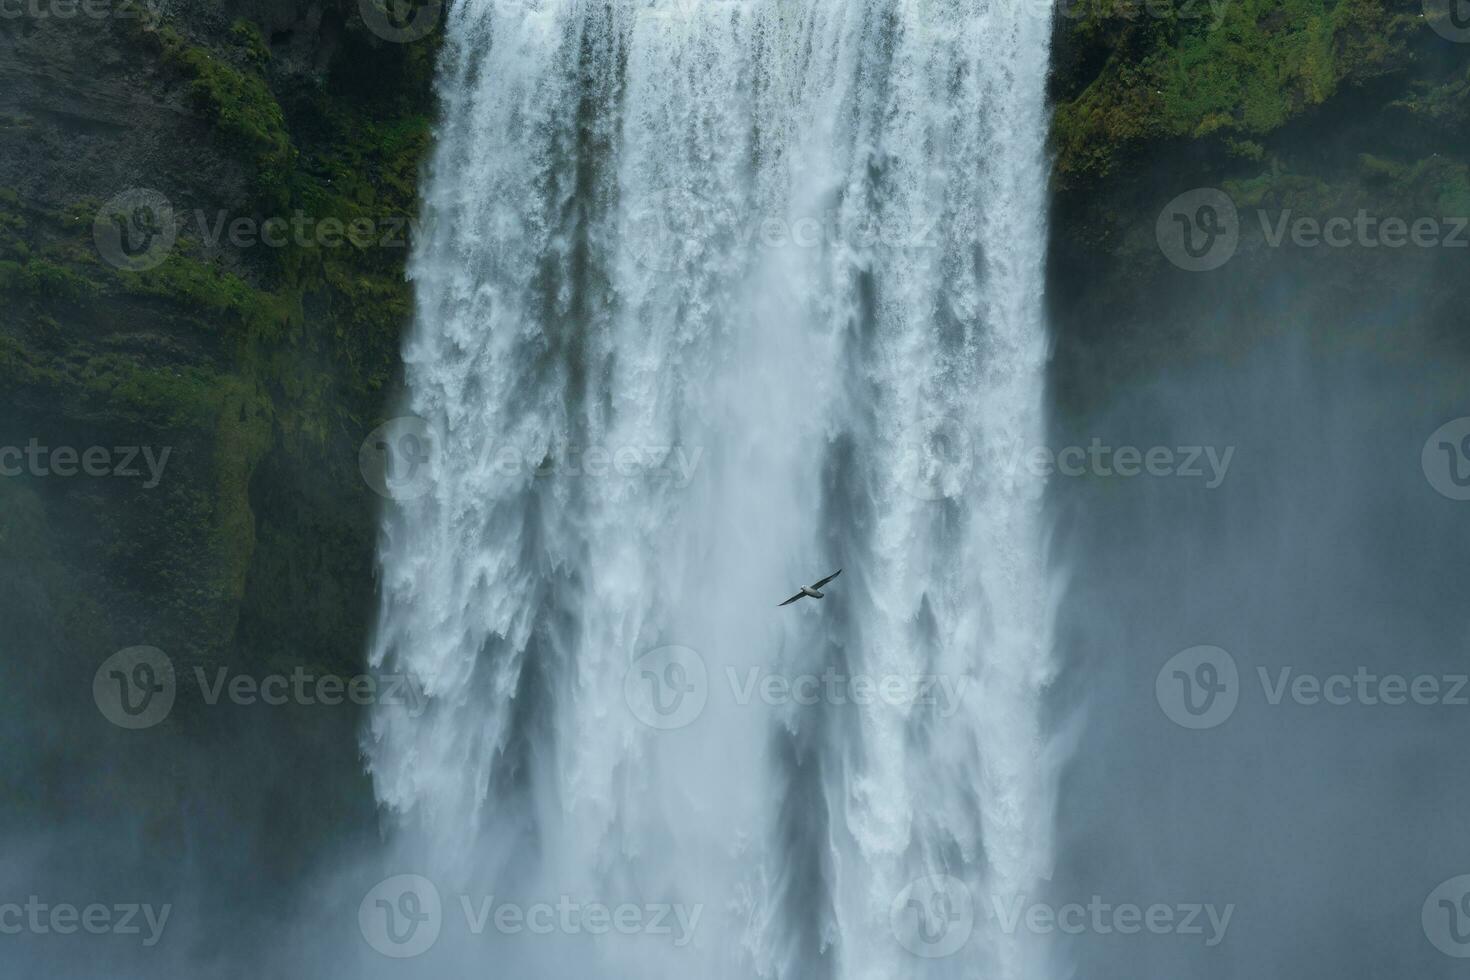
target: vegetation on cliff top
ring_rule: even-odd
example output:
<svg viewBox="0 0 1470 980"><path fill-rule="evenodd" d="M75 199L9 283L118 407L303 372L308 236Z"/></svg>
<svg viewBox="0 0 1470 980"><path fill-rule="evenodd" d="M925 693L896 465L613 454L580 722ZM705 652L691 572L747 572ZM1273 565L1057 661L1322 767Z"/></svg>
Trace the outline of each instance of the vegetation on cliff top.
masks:
<svg viewBox="0 0 1470 980"><path fill-rule="evenodd" d="M1084 0L1063 14L1064 48L1097 70L1077 91L1060 93L1053 138L1058 154L1058 174L1062 181L1106 177L1136 145L1149 140L1218 137L1222 147L1238 157L1261 159L1260 140L1306 110L1323 104L1346 83L1361 83L1405 68L1410 32L1425 30L1420 20L1379 0L1177 0L1119 7L1120 0Z"/></svg>

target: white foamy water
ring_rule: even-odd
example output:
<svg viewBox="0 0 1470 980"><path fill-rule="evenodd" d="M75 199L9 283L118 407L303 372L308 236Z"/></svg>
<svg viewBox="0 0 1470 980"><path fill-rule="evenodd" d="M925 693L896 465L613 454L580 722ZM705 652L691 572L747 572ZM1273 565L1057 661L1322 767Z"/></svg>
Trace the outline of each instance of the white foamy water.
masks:
<svg viewBox="0 0 1470 980"><path fill-rule="evenodd" d="M463 0L452 6L442 80L444 111L426 194L430 233L413 256L418 319L406 351L408 407L433 433L426 494L397 502L385 521L376 669L409 674L428 696L424 712L377 708L363 750L398 844L447 896L468 891L526 904L547 897L703 908L687 944L661 934L460 936L447 926L435 954L524 976L864 978L1049 975L1041 952L985 915L993 895L1033 894L1049 871L1054 776L1039 707L1050 672L1050 596L1043 555L1040 481L987 463L1043 441L1046 20L1022 5L944 0L659 0L608 4L575 0ZM854 692L919 677L938 703ZM825 600L775 607L793 590L842 567ZM765 676L831 678L789 697L747 683ZM914 881L940 874L938 893Z"/></svg>

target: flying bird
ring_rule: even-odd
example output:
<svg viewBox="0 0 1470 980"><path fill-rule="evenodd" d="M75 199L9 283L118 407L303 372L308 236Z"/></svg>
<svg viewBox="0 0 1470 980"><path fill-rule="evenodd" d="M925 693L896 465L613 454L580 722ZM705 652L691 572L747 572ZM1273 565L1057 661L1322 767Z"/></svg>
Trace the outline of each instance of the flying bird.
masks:
<svg viewBox="0 0 1470 980"><path fill-rule="evenodd" d="M806 597L818 599L824 598L824 594L820 591L822 587L836 578L841 574L842 569L839 570L808 587L803 587L799 593L777 605L782 606L788 605Z"/></svg>

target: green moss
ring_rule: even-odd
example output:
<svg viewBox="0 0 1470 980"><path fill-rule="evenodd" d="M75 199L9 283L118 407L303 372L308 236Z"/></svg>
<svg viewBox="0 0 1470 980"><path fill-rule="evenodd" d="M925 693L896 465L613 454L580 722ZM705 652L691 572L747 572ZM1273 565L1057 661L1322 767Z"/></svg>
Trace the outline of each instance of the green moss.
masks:
<svg viewBox="0 0 1470 980"><path fill-rule="evenodd" d="M86 650L110 633L96 596L75 585L75 576L69 572L57 552L56 539L40 494L16 480L0 477L0 592L7 598L7 630L12 639L18 622L42 622L55 629L64 649L74 653Z"/></svg>
<svg viewBox="0 0 1470 980"><path fill-rule="evenodd" d="M1394 217L1406 220L1420 218L1447 219L1470 216L1470 167L1440 155L1408 164L1365 154L1359 157L1357 172L1329 179L1314 175L1290 173L1274 168L1249 179L1226 180L1222 186L1241 209L1292 210L1295 214L1323 219L1336 216L1351 217L1361 210L1379 219Z"/></svg>
<svg viewBox="0 0 1470 980"><path fill-rule="evenodd" d="M1402 179L1405 169L1402 165L1370 154L1359 154L1359 169L1361 177L1366 181L1372 183L1389 183Z"/></svg>
<svg viewBox="0 0 1470 980"><path fill-rule="evenodd" d="M43 297L75 303L85 302L98 294L98 287L90 280L52 261L42 258L29 258L23 262L0 261L0 292L32 297Z"/></svg>
<svg viewBox="0 0 1470 980"><path fill-rule="evenodd" d="M296 156L280 104L262 76L253 68L242 70L205 47L190 42L172 26L162 25L143 29L137 38L157 51L165 62L191 79L189 93L195 109L212 122L230 142L252 158L256 172L255 185L257 199L263 207L280 209L287 201L286 191ZM269 54L256 28L244 21L237 21L234 37L245 46L246 63L258 67Z"/></svg>
<svg viewBox="0 0 1470 980"><path fill-rule="evenodd" d="M3 192L10 194L10 200L0 196L0 256L6 256L23 261L30 255L30 248L26 238L29 225L23 215L19 213L18 201L14 200L13 192Z"/></svg>
<svg viewBox="0 0 1470 980"><path fill-rule="evenodd" d="M255 542L255 518L250 505L249 484L255 468L270 447L272 434L269 401L251 385L241 380L233 380L220 389L215 437L214 470L215 474L214 515L211 533L212 551L218 558L215 592L237 608L243 596Z"/></svg>
<svg viewBox="0 0 1470 980"><path fill-rule="evenodd" d="M1265 157L1265 148L1258 142L1251 140L1245 140L1227 139L1226 144L1227 151L1235 158L1257 162L1263 161Z"/></svg>
<svg viewBox="0 0 1470 980"><path fill-rule="evenodd" d="M254 22L241 17L232 24L231 37L242 47L249 62L258 68L263 68L271 59L270 51L260 27Z"/></svg>
<svg viewBox="0 0 1470 980"><path fill-rule="evenodd" d="M1470 129L1470 65L1442 80L1416 80L1400 98L1391 103L1392 107L1448 133L1463 133Z"/></svg>
<svg viewBox="0 0 1470 980"><path fill-rule="evenodd" d="M157 268L137 273L121 271L116 274L125 292L132 295L162 299L198 314L197 319L207 328L240 327L251 340L277 338L300 315L298 298L290 294L265 291L215 265L175 252Z"/></svg>
<svg viewBox="0 0 1470 980"><path fill-rule="evenodd" d="M1228 151L1244 147L1255 160L1259 140L1314 106L1321 105L1348 80L1358 82L1396 69L1405 56L1404 34L1411 27L1405 18L1385 12L1380 0L1237 0L1222 7L1217 22L1213 14L1192 18L1151 17L1119 27L1110 23L1103 5L1089 12L1074 30L1085 36L1106 36L1114 49L1095 78L1076 97L1057 106L1054 135L1061 174L1103 176L1112 169L1129 145L1143 140L1221 137Z"/></svg>
<svg viewBox="0 0 1470 980"><path fill-rule="evenodd" d="M106 407L116 414L141 420L155 426L194 430L207 430L216 414L222 379L219 374L197 367L153 367L143 365L136 357L108 352L92 355L69 369L66 380L67 388L79 394L83 401L79 409Z"/></svg>

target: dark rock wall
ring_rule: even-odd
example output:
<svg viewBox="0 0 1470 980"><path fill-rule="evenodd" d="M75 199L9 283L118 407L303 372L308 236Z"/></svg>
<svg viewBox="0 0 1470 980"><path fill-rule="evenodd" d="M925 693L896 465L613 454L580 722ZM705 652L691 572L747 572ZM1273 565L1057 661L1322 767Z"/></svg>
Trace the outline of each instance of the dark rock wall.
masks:
<svg viewBox="0 0 1470 980"><path fill-rule="evenodd" d="M101 863L124 880L220 877L245 890L301 872L325 840L374 830L372 804L355 747L360 708L210 704L194 673L358 675L373 613L373 556L379 500L358 472L358 447L389 409L412 294L404 275L422 157L429 144L437 32L407 44L369 30L357 0L143 3L118 0L84 9L65 2L9 6L0 21L0 447L101 448L92 476L50 454L0 479L0 774L0 833L43 833L71 857L48 866L43 884L64 880L63 867L104 858L102 841L129 841ZM178 699L166 722L143 732L109 724L92 701L92 675L113 652L140 644L164 650L178 672ZM141 455L145 448L163 462L155 482ZM214 897L223 911L242 892L227 889Z"/></svg>
<svg viewBox="0 0 1470 980"><path fill-rule="evenodd" d="M160 479L20 474L0 481L0 830L47 826L61 841L94 842L103 827L131 842L113 861L117 874L213 874L235 883L212 896L222 915L240 895L302 873L328 839L373 832L372 805L355 751L356 709L208 706L192 668L261 676L304 668L318 675L360 673L373 606L373 552L379 501L358 473L358 447L389 410L412 295L404 277L420 165L429 142L437 32L404 44L371 31L356 0L117 3L102 17L57 12L0 17L0 447L145 447L170 453ZM1057 339L1054 373L1060 412L1082 412L1174 361L1246 356L1263 337L1290 331L1374 349L1465 355L1470 248L1272 245L1269 230L1296 217L1433 218L1443 239L1470 210L1470 47L1435 0L1233 0L1227 3L1095 1L1067 5L1057 20L1053 78L1055 182L1049 303ZM114 652L137 644L163 649L181 672L178 704L164 725L138 733L112 727L91 703L92 674ZM1234 210L1239 242L1216 269L1189 272L1173 261L1159 219L1178 196L1200 188L1222 193ZM98 222L140 254L119 260L98 242ZM293 228L280 247L251 240L272 218ZM83 845L68 860L96 859Z"/></svg>
<svg viewBox="0 0 1470 980"><path fill-rule="evenodd" d="M1393 0L1181 0L1162 3L1098 0L1066 4L1057 20L1053 79L1055 159L1050 300L1058 340L1055 370L1062 405L1071 407L1179 359L1238 356L1269 335L1301 330L1338 344L1359 342L1464 353L1470 238L1463 226L1470 203L1470 31L1457 28L1446 3ZM1239 240L1219 266L1205 270L1184 269L1170 260L1171 236L1156 229L1160 216L1178 233L1170 202L1193 190L1217 190L1233 209ZM1424 224L1419 244L1383 221ZM1344 217L1355 225L1331 227L1334 245L1308 233ZM1203 197L1180 203L1192 220Z"/></svg>

